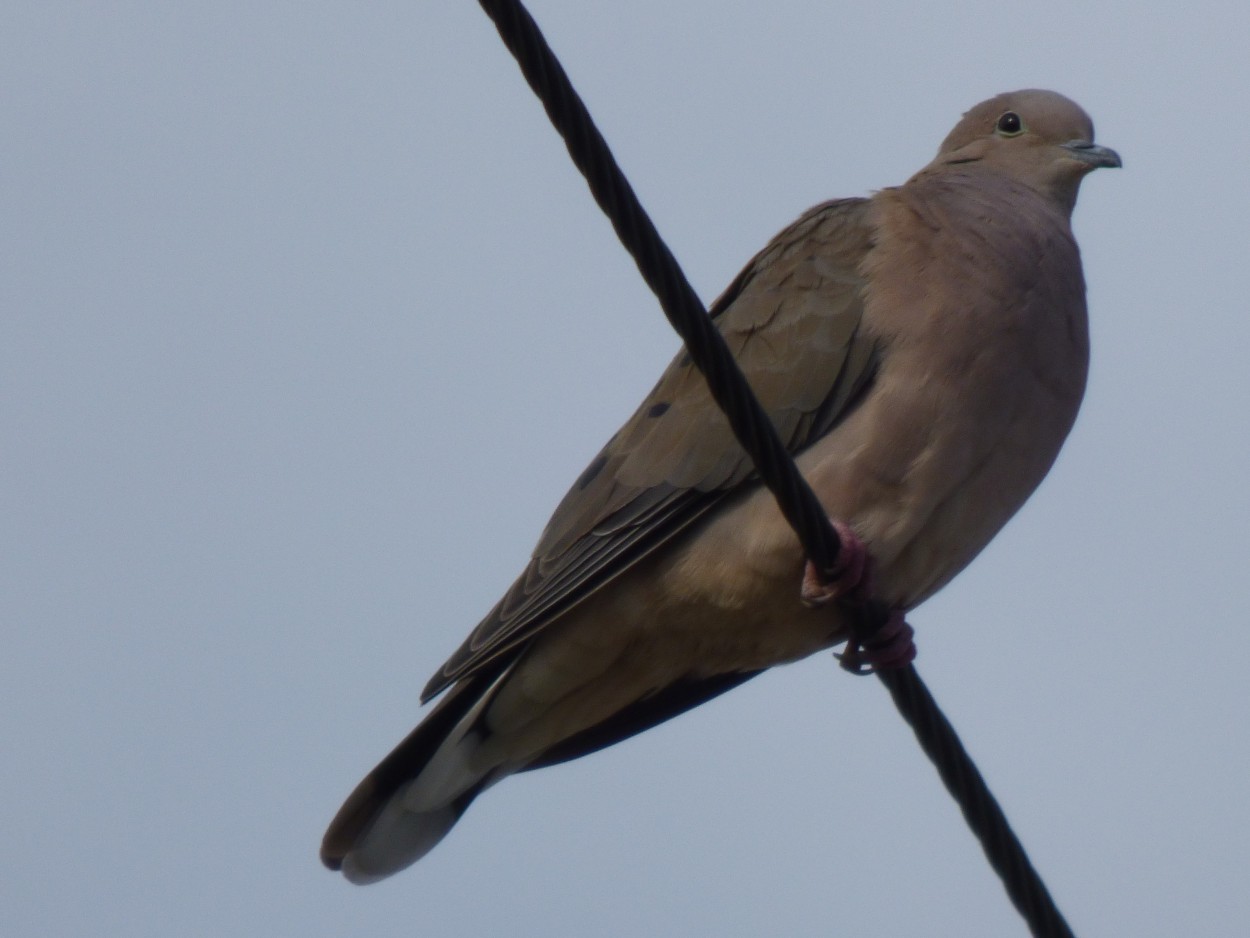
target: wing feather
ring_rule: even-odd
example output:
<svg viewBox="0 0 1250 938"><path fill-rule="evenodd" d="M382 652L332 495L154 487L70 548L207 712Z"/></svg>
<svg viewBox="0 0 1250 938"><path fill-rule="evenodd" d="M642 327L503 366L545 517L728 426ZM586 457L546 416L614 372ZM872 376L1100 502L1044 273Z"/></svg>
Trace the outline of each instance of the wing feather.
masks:
<svg viewBox="0 0 1250 938"><path fill-rule="evenodd" d="M754 469L688 356L679 354L633 416L595 458L557 508L526 570L425 687L423 700L519 649L550 623L695 522L723 498L754 479ZM847 413L874 373L878 353L873 341L860 330L864 302L862 264L873 244L872 204L866 199L847 199L816 206L783 231L748 264L713 307L711 313L761 403L792 453L797 453L828 432Z"/></svg>

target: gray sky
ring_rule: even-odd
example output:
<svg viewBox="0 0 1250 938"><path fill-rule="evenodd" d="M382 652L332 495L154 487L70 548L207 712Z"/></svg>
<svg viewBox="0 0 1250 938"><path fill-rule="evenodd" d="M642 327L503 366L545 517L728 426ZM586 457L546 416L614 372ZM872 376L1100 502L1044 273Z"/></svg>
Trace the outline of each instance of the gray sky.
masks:
<svg viewBox="0 0 1250 938"><path fill-rule="evenodd" d="M419 719L418 689L514 577L562 492L648 389L677 344L482 12L470 0L436 4L7 4L0 34L0 696L1 933L8 935L1024 935L963 822L878 684L843 675L826 655L776 671L669 725L577 763L509 780L480 799L449 838L416 868L376 887L352 888L317 863L322 829L352 785ZM917 611L921 671L974 755L1079 934L1243 936L1250 927L1247 722L1250 319L1247 315L1249 10L1244 4L760 3L534 0L534 11L690 278L709 301L776 230L813 202L899 183L928 160L961 111L1003 89L1049 86L1081 101L1127 166L1087 180L1075 222L1085 257L1095 350L1087 404L1055 471L1018 518L955 584Z"/></svg>

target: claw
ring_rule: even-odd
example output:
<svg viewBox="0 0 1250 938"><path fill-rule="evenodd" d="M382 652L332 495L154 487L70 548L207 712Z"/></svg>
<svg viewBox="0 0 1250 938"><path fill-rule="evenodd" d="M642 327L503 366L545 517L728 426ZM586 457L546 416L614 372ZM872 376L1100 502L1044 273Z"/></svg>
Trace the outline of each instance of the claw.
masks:
<svg viewBox="0 0 1250 938"><path fill-rule="evenodd" d="M859 674L867 674L877 670L903 668L915 659L917 653L914 641L914 630L906 620L903 612L899 610L890 610L885 621L869 642L862 644L854 637L849 638L844 652L835 655L843 669Z"/></svg>
<svg viewBox="0 0 1250 938"><path fill-rule="evenodd" d="M850 527L841 521L830 519L841 544L837 566L831 575L824 575L808 560L805 565L800 595L801 601L809 607L820 607L838 599L849 599L857 602L866 600L870 595L871 565L868 551L865 545Z"/></svg>

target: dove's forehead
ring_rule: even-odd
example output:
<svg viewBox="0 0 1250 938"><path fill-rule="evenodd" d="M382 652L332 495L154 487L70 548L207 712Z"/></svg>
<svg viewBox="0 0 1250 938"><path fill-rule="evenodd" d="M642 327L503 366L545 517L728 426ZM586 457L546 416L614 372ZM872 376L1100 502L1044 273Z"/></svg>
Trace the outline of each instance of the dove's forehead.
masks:
<svg viewBox="0 0 1250 938"><path fill-rule="evenodd" d="M959 147L978 137L993 133L996 123L1002 115L1009 111L1017 113L1028 129L1061 144L1078 138L1092 142L1094 137L1093 121L1080 106L1070 99L1056 92L1038 89L1026 89L1001 94L978 104L966 113L945 140L941 148L943 152Z"/></svg>

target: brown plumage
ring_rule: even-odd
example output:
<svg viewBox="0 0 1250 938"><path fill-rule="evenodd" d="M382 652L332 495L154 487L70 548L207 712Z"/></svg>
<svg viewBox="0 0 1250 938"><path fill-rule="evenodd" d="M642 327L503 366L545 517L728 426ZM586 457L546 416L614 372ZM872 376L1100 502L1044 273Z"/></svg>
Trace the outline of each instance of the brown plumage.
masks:
<svg viewBox="0 0 1250 938"><path fill-rule="evenodd" d="M1093 125L1078 106L1054 92L1025 91L997 96L971 110L948 136L935 160L902 186L862 199L831 201L806 212L751 261L711 310L753 388L830 515L850 525L872 553L876 598L907 611L944 585L981 550L1042 480L1074 419L1084 387L1088 354L1083 276L1069 221L1080 180L1096 166L1119 166L1115 152L1093 145ZM807 608L798 601L805 558L692 365L679 355L628 423L615 435L559 505L522 576L426 686L423 699L448 691L423 722L352 793L325 835L322 860L358 883L381 878L415 861L437 843L478 793L508 774L572 758L620 740L723 692L768 667L808 655L846 638L848 625L837 607Z"/></svg>

